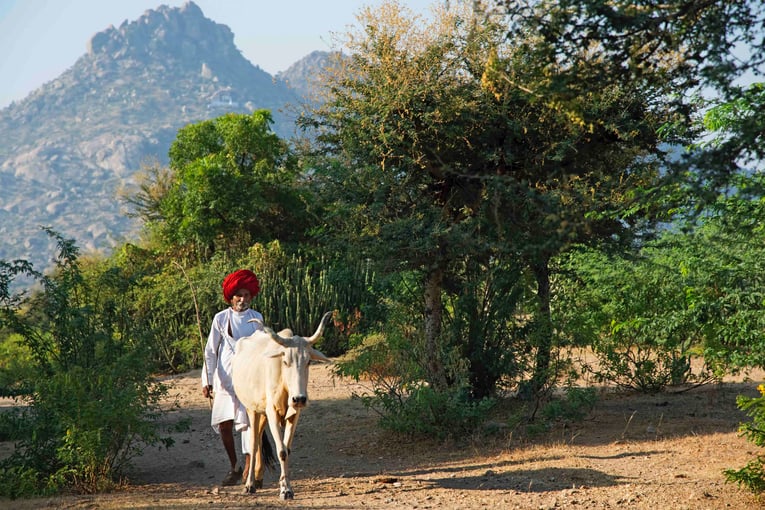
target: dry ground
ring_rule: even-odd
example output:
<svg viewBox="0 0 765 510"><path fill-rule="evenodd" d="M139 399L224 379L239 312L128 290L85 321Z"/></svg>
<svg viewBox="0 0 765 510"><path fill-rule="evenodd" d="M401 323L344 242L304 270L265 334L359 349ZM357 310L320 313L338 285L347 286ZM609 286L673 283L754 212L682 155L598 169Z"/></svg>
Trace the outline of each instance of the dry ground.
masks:
<svg viewBox="0 0 765 510"><path fill-rule="evenodd" d="M295 500L280 502L274 473L267 473L264 488L254 495L242 495L242 487L219 487L228 465L218 438L209 427L209 403L200 396L199 370L168 379L181 408L167 413L170 423L186 417L192 421L189 432L175 434L176 445L168 450L151 450L135 461L129 486L115 493L0 502L0 508L139 509L221 508L362 509L482 509L549 509L556 508L593 509L627 508L674 509L723 509L765 508L764 504L744 490L723 480L722 469L743 466L759 451L735 432L743 416L735 406L736 394L754 395L763 374L754 374L752 382L729 382L721 386L699 388L684 393L649 396L603 393L595 409L582 422L567 426L559 425L544 436L522 439L508 430L476 436L465 445L410 442L390 435L376 428L376 417L349 396L361 385L333 378L327 366L314 366L309 387L310 405L303 413L293 446L292 473Z"/></svg>

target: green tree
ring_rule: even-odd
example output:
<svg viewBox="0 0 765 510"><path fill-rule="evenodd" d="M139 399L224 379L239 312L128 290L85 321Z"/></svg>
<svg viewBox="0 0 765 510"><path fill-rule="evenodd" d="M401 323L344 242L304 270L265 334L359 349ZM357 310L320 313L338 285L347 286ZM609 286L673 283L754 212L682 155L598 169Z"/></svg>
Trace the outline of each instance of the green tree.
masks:
<svg viewBox="0 0 765 510"><path fill-rule="evenodd" d="M708 158L713 161L730 160L722 167L727 168L736 167L732 172L734 179L741 174L747 175L753 171L762 169L762 163L765 158L765 142L762 135L765 130L765 120L761 114L765 106L765 82L760 82L736 88L735 99L716 101L706 112L703 119L703 127L712 135L703 144L699 144L696 159ZM762 188L757 187L758 181L746 179L746 196L751 197L764 194Z"/></svg>
<svg viewBox="0 0 765 510"><path fill-rule="evenodd" d="M533 48L538 64L544 66L553 59L567 65L570 72L551 80L550 86L556 88L565 87L573 97L576 92L608 82L624 84L636 81L651 85L660 80L673 81L678 90L692 90L700 84L724 91L733 91L734 79L761 66L765 60L761 50L765 36L762 29L765 18L762 0L670 0L663 2L615 2L607 0L542 0L534 2L511 0L498 0L493 3L504 8L508 16L508 35L518 30L535 35L543 42ZM688 98L677 94L674 105L681 109ZM598 66L592 66L588 53L597 52ZM608 71L606 75L599 74L600 70Z"/></svg>
<svg viewBox="0 0 765 510"><path fill-rule="evenodd" d="M551 94L566 104L589 91L613 85L635 87L643 90L652 98L657 90L669 120L662 132L681 135L687 139L700 134L700 126L695 117L700 97L715 97L734 104L745 92L736 84L744 76L762 76L765 54L761 50L765 43L765 4L760 0L671 0L664 2L613 2L609 0L544 0L536 2L496 0L508 15L508 35L533 34L539 43L529 47L532 64L542 67L557 61L562 71L534 88L537 93L546 97ZM663 183L645 196L653 200L665 200L664 207L693 205L698 212L708 203L715 202L717 190L726 188L729 178L740 170L741 145L735 142L689 153L666 164ZM756 138L757 131L748 129L753 123L750 119L738 132L748 131L748 139Z"/></svg>
<svg viewBox="0 0 765 510"><path fill-rule="evenodd" d="M169 150L171 177L159 170L150 173L148 180L130 201L137 209L137 215L148 221L148 226L168 245L208 259L217 251L242 250L254 242L278 239L287 242L301 239L304 231L303 200L298 188L296 160L291 154L286 143L271 131L271 115L267 110L257 110L250 115L230 114L181 128Z"/></svg>
<svg viewBox="0 0 765 510"><path fill-rule="evenodd" d="M573 120L568 130L529 144L530 163L556 167L559 176L572 175L585 186L567 203L586 205L586 189L598 195L593 209L577 207L572 216L553 207L551 227L572 223L587 228L589 218L611 218L618 221L585 232L591 240L629 239L631 233L646 234L651 220L669 217L690 204L703 208L701 200L714 195L714 190L726 185L740 153L734 150L690 153L681 158L669 158L666 150L693 142L702 132L695 118L702 103L698 96L709 87L724 94L735 93L731 80L762 63L762 32L755 29L765 18L761 2L735 1L694 2L683 0L660 3L611 2L606 0L521 2L509 0L496 2L507 16L507 36L516 42L522 61L499 58L492 68L491 83L505 95L526 92L530 101L551 106ZM553 242L546 245L530 240L530 264L537 278L541 317L546 316L551 256L566 246L553 238ZM542 323L535 379L543 382L552 344L549 321ZM742 60L730 51L739 44L750 49L750 58ZM545 191L539 195L552 199L563 187L555 186L552 193ZM594 178L578 179L578 173L591 171ZM626 144L630 146L622 156L618 153ZM531 121L532 130L544 124ZM619 100L609 101L608 96L615 93ZM549 203L535 209L542 214ZM540 214L530 224L539 225ZM536 174L555 176L555 171ZM550 179L539 179L545 187ZM594 138L587 134L594 127Z"/></svg>
<svg viewBox="0 0 765 510"><path fill-rule="evenodd" d="M333 202L325 204L329 223L344 231L346 244L385 265L388 272L414 270L421 277L423 323L429 379L439 388L448 384L442 363L444 346L439 345L443 311L442 294L445 283L454 278L454 262L481 252L476 211L481 206L482 183L476 176L481 156L472 151L469 143L484 126L475 83L460 76L465 68L459 49L454 46L466 32L453 16L424 26L421 19L391 3L377 13L367 8L359 17L365 31L349 41L351 56L340 62L326 89L332 94L305 124L316 126L319 151L332 157L316 169L316 177L327 192L323 196Z"/></svg>
<svg viewBox="0 0 765 510"><path fill-rule="evenodd" d="M574 243L608 240L628 242L630 230L652 215L636 203L635 194L656 184L662 155L657 129L668 120L659 102L665 90L609 85L590 90L573 99L546 89L546 96L536 91L565 71L554 61L541 66L534 60L538 40L521 32L508 41L502 19L463 4L439 13L431 24L424 24L393 2L376 11L365 10L359 20L364 32L349 37L349 50L327 82L328 100L312 118L321 150L335 158L317 173L331 191L339 227L371 255L394 261L393 270L415 270L422 278L424 333L430 376L436 385L449 382L441 360L450 355L441 335L444 293L457 296L467 291L473 270L488 275L490 265L511 273L519 265L533 274L536 301L532 304L528 346L537 353L532 390L540 390L548 382L553 335L550 313L550 261ZM476 354L470 360L474 370L485 369L476 350L465 349ZM505 321L521 310L505 304Z"/></svg>

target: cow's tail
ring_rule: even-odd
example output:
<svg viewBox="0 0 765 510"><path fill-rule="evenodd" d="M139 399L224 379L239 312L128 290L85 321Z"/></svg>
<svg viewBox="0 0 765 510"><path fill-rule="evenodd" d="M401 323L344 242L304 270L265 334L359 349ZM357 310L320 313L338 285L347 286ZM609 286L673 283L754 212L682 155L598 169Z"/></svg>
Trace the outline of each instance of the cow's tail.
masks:
<svg viewBox="0 0 765 510"><path fill-rule="evenodd" d="M270 435L266 430L261 436L262 457L264 465L269 471L275 471L278 464L278 461L275 455L273 446L270 439Z"/></svg>

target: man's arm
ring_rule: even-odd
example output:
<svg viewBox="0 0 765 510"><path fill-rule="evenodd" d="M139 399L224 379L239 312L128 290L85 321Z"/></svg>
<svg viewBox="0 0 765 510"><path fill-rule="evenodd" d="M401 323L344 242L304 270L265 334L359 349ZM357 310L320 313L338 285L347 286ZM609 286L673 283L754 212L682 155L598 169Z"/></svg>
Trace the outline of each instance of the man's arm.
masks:
<svg viewBox="0 0 765 510"><path fill-rule="evenodd" d="M217 316L213 319L207 342L204 351L204 362L201 376L202 384L202 393L205 398L212 398L213 394L213 375L216 369L218 361L218 351L221 340L221 335L219 331L219 327L216 323Z"/></svg>

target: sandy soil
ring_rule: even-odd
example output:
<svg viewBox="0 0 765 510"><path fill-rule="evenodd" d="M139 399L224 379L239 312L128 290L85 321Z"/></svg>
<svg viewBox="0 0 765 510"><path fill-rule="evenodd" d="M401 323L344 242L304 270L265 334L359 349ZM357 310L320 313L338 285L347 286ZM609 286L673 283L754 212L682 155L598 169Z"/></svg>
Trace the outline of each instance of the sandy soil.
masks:
<svg viewBox="0 0 765 510"><path fill-rule="evenodd" d="M168 424L190 418L190 431L174 434L176 445L168 450L152 449L136 460L129 485L123 490L108 494L70 496L8 502L0 500L0 508L137 509L211 508L374 509L404 508L409 509L550 509L559 508L592 509L628 508L643 509L734 509L765 508L765 504L738 486L725 482L722 469L742 467L760 450L737 435L736 428L745 417L735 407L736 394L754 395L762 374L750 382L731 382L678 394L644 395L618 395L604 391L597 406L584 421L572 425L559 424L544 435L525 439L507 428L492 432L478 433L464 445L412 442L379 430L376 416L351 397L352 392L364 389L362 385L333 378L328 366L313 366L309 388L310 405L303 413L293 446L291 463L295 500L279 501L275 473L267 473L263 489L252 495L242 494L242 487L219 487L228 465L219 439L209 427L209 403L200 396L198 371L167 379L173 397L181 406L167 413Z"/></svg>

